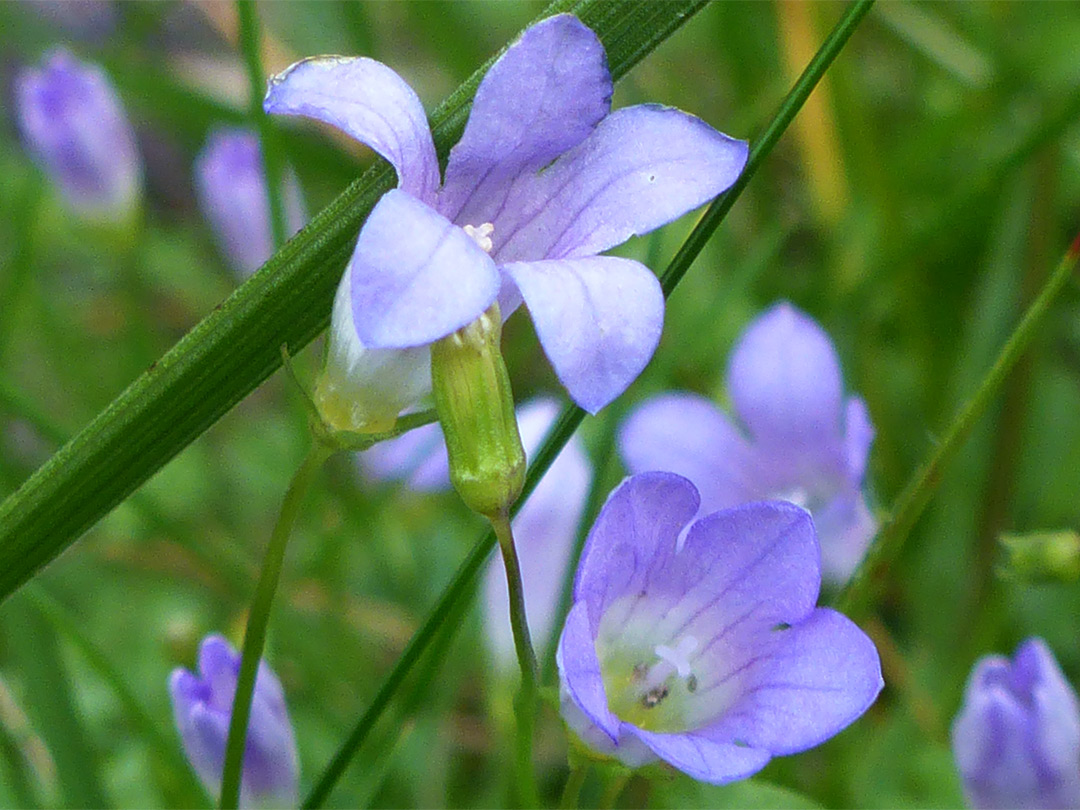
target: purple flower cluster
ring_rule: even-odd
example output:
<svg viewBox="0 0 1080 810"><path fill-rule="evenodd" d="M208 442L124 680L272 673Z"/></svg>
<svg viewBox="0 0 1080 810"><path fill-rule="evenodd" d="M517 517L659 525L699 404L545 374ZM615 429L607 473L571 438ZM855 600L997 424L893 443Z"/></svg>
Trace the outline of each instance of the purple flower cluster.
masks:
<svg viewBox="0 0 1080 810"><path fill-rule="evenodd" d="M986 656L977 662L969 678L962 707L952 726L953 751L969 805L977 810L996 810L1008 808L1080 808L1080 704L1048 647L1041 639L1031 638L1019 645L1012 661L1002 656Z"/></svg>
<svg viewBox="0 0 1080 810"><path fill-rule="evenodd" d="M423 107L410 87L386 65L364 58L323 57L304 60L273 79L264 105L267 112L305 116L329 123L370 146L395 166L400 186L382 197L365 222L340 286L334 312L328 368L338 379L338 395L365 406L347 420L362 425L387 422L425 393L426 347L471 322L497 301L505 317L524 301L546 354L573 399L593 413L623 391L648 362L660 337L664 300L656 277L638 261L597 255L636 234L645 233L708 201L732 184L746 163L747 147L684 112L646 104L610 112L612 85L603 48L594 33L571 15L558 15L532 26L495 63L481 82L461 141L453 148L442 179ZM364 390L379 387L378 397Z"/></svg>
<svg viewBox="0 0 1080 810"><path fill-rule="evenodd" d="M631 477L612 493L590 532L574 585L573 603L557 650L565 720L587 744L634 767L659 758L698 779L719 784L744 778L761 769L772 756L801 752L837 733L867 710L883 686L878 655L870 639L842 614L816 606L820 583L819 551L810 514L795 505L779 502L749 504L694 519L700 504L698 491L685 477L656 471Z"/></svg>
<svg viewBox="0 0 1080 810"><path fill-rule="evenodd" d="M861 490L874 430L862 398L844 396L842 375L834 347L825 332L809 317L785 302L764 312L748 326L732 352L727 371L727 384L738 421L737 425L709 399L689 393L660 394L642 405L629 417L619 436L619 448L630 471L666 470L686 476L699 488L705 513L758 500L787 500L811 511L821 544L823 577L836 584L844 582L861 559L877 528Z"/></svg>
<svg viewBox="0 0 1080 810"><path fill-rule="evenodd" d="M225 129L211 134L195 165L196 192L203 214L212 226L226 256L241 277L247 277L256 271L274 252L266 181L259 142L255 134L245 130ZM281 181L287 236L291 236L302 228L307 218L298 181L291 171Z"/></svg>
<svg viewBox="0 0 1080 810"><path fill-rule="evenodd" d="M65 49L56 49L45 57L42 67L24 69L16 80L15 93L18 121L26 142L76 213L89 220L124 223L134 215L141 200L142 168L133 131L115 91L102 70L98 66L81 62Z"/></svg>
<svg viewBox="0 0 1080 810"><path fill-rule="evenodd" d="M200 645L197 674L179 667L172 672L169 685L176 724L188 759L200 780L215 799L220 789L230 719L240 666L240 656L221 636L208 636ZM264 661L260 661L253 697L241 782L241 807L274 805L295 806L297 799L299 766L295 742L280 682Z"/></svg>

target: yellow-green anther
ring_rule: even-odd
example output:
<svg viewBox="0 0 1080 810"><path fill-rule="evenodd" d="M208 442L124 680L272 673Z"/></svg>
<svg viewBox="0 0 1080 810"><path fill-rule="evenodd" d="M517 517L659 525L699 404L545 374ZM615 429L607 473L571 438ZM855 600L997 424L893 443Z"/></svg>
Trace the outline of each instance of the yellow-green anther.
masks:
<svg viewBox="0 0 1080 810"><path fill-rule="evenodd" d="M1040 531L1023 534L1004 533L999 537L1006 557L999 571L1003 577L1034 583L1057 582L1074 582L1080 579L1080 535L1075 531L1064 530L1060 531Z"/></svg>
<svg viewBox="0 0 1080 810"><path fill-rule="evenodd" d="M451 480L465 503L476 512L490 518L507 515L511 505L519 495L524 482L525 456L518 431L508 373L500 350L501 316L496 302L476 320L431 346L431 371L434 399L448 450Z"/></svg>

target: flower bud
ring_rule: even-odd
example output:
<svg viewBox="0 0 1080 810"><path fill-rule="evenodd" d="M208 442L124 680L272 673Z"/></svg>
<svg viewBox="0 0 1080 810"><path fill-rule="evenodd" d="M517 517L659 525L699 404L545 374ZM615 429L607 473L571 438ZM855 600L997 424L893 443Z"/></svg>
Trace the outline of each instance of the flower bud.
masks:
<svg viewBox="0 0 1080 810"><path fill-rule="evenodd" d="M1005 551L1006 559L1000 570L1003 577L1034 583L1061 582L1074 582L1080 579L1080 535L1075 531L1042 531L1023 534L1003 533L998 540Z"/></svg>
<svg viewBox="0 0 1080 810"><path fill-rule="evenodd" d="M243 277L251 276L273 253L274 249L266 178L258 138L247 130L225 129L212 133L195 164L196 189L201 210L213 229L223 251L237 272ZM295 234L303 225L306 219L299 185L294 174L287 171L282 181L283 203L287 236Z"/></svg>
<svg viewBox="0 0 1080 810"><path fill-rule="evenodd" d="M216 801L220 788L233 700L241 662L241 656L220 636L208 636L200 645L197 675L180 667L171 673L169 684L175 719L187 758L201 781ZM254 689L241 781L240 806L296 806L299 769L296 745L280 682L264 661L260 661Z"/></svg>
<svg viewBox="0 0 1080 810"><path fill-rule="evenodd" d="M500 349L501 317L497 302L470 324L431 345L431 374L435 404L447 443L451 480L460 496L471 509L489 518L507 514L511 505L520 493L524 482L525 456L518 430L509 378Z"/></svg>
<svg viewBox="0 0 1080 810"><path fill-rule="evenodd" d="M128 224L137 212L141 190L142 170L134 134L116 93L99 66L80 62L66 50L57 49L47 56L42 69L28 68L17 77L15 91L19 125L27 143L54 182L59 186L71 208L84 219L117 224Z"/></svg>
<svg viewBox="0 0 1080 810"><path fill-rule="evenodd" d="M977 662L969 678L962 707L952 726L952 748L968 802L976 810L995 808L1053 808L1080 807L1080 713L1075 692L1065 679L1048 646L1035 637L1020 644L1012 662L1001 656L988 656Z"/></svg>

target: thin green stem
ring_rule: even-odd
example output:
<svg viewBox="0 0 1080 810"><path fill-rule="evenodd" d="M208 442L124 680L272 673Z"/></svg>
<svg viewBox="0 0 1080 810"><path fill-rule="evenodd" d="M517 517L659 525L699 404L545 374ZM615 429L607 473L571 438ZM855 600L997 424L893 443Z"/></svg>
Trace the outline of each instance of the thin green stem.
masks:
<svg viewBox="0 0 1080 810"><path fill-rule="evenodd" d="M559 803L560 810L573 810L579 806L580 794L590 767L587 761L571 766Z"/></svg>
<svg viewBox="0 0 1080 810"><path fill-rule="evenodd" d="M241 664L231 713L219 807L231 810L237 808L239 801L243 754L245 749L252 698L258 666L263 651L272 603L283 565L287 543L306 493L317 472L333 451L321 443L314 443L292 479L284 498L278 520L273 529L248 618L243 647Z"/></svg>
<svg viewBox="0 0 1080 810"><path fill-rule="evenodd" d="M1066 286L1073 274L1080 256L1080 235L1078 235L1064 255L1038 296L1029 307L975 393L955 418L947 433L895 502L891 515L882 528L853 576L836 600L837 609L856 620L868 610L879 588L878 578L897 557L911 531L939 484L944 468L954 457L997 394L1001 386L1025 351L1048 313L1056 297Z"/></svg>
<svg viewBox="0 0 1080 810"><path fill-rule="evenodd" d="M516 653L521 671L521 681L519 691L515 699L515 712L517 721L516 770L516 786L517 798L521 807L539 807L539 801L532 764L532 743L537 707L538 665L529 632L519 560L515 546L509 514L492 517L491 523L499 544L506 573L510 611L510 618Z"/></svg>
<svg viewBox="0 0 1080 810"><path fill-rule="evenodd" d="M674 289L746 186L745 179L760 165L869 9L874 0L860 0L847 10L787 97L759 140L753 145L747 166L739 180L713 203L660 277L666 297ZM303 804L305 808L320 807L365 739L445 620L450 610L466 592L495 543L494 531L489 531L477 542L395 664L370 705L330 762ZM556 456L563 448L584 417L584 412L575 406L567 404L549 431L528 471L522 493L512 509L512 516L520 509Z"/></svg>
<svg viewBox="0 0 1080 810"><path fill-rule="evenodd" d="M621 770L615 773L606 787L603 794L600 799L598 806L601 810L609 810L614 807L619 797L622 793L628 783L631 776L631 771Z"/></svg>
<svg viewBox="0 0 1080 810"><path fill-rule="evenodd" d="M248 75L250 87L250 117L258 133L265 176L272 238L275 250L281 247L287 237L282 196L282 166L272 124L262 105L266 90L266 78L263 70L260 49L260 30L254 0L236 0L239 23L239 41Z"/></svg>

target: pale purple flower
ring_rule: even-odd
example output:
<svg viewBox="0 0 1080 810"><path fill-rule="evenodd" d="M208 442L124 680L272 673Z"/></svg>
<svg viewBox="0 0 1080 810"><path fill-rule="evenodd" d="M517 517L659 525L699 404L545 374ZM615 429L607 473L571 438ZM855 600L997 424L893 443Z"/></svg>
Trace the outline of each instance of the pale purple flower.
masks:
<svg viewBox="0 0 1080 810"><path fill-rule="evenodd" d="M609 497L589 535L574 584L573 603L557 650L565 720L587 744L634 767L660 758L697 779L720 784L744 778L761 769L772 756L791 754L816 746L854 721L872 704L883 685L877 652L869 638L844 615L816 606L820 582L818 547L811 518L805 510L785 502L753 503L692 520L699 509L699 493L686 478L655 471L628 478Z"/></svg>
<svg viewBox="0 0 1080 810"><path fill-rule="evenodd" d="M747 327L732 352L727 372L727 385L736 416L735 424L713 401L691 393L662 394L647 401L633 412L619 434L619 449L631 473L662 469L686 476L700 489L704 513L757 500L788 500L811 511L821 545L823 577L835 585L847 581L877 529L861 489L874 432L865 404L860 397L845 397L840 366L833 344L817 323L785 301L764 312Z"/></svg>
<svg viewBox="0 0 1080 810"><path fill-rule="evenodd" d="M274 250L266 181L258 138L254 133L239 129L224 129L212 133L195 163L196 192L202 212L211 225L222 249L237 272L243 277L251 275L273 254ZM299 183L294 173L288 170L282 180L282 196L287 236L293 235L304 226L306 219Z"/></svg>
<svg viewBox="0 0 1080 810"><path fill-rule="evenodd" d="M521 569L527 618L534 646L540 656L554 626L563 580L591 481L591 466L578 436L572 436L514 519L512 526ZM419 491L443 491L450 488L447 454L438 423L411 431L392 441L383 442L358 455L358 463L366 476L379 480L405 480L410 488ZM503 671L516 670L517 662L509 619L509 604L503 564L498 551L486 570L484 584L485 609L484 618L487 639L496 665ZM543 398L522 404L517 411L520 436L528 457L534 455L560 410L553 399Z"/></svg>
<svg viewBox="0 0 1080 810"><path fill-rule="evenodd" d="M101 68L96 65L81 62L65 49L56 49L46 56L42 68L24 68L15 81L15 97L19 126L28 145L76 213L87 219L123 223L136 212L141 194L142 168L133 131L115 91Z"/></svg>
<svg viewBox="0 0 1080 810"><path fill-rule="evenodd" d="M211 795L216 799L220 789L231 710L241 662L241 656L221 636L207 636L200 645L197 675L183 668L174 669L170 677L169 686L176 724L190 764ZM260 662L253 695L241 784L240 807L271 806L296 806L299 768L296 746L280 682L264 661Z"/></svg>
<svg viewBox="0 0 1080 810"><path fill-rule="evenodd" d="M1080 808L1080 711L1076 693L1065 679L1050 649L1041 639L1031 638L1019 645L1011 662L1003 656L986 656L977 662L968 681L962 706L952 726L953 751L968 803L977 810L995 810L999 808Z"/></svg>
<svg viewBox="0 0 1080 810"><path fill-rule="evenodd" d="M662 327L663 297L656 277L639 262L596 254L677 218L722 192L736 179L747 159L747 145L721 134L690 114L655 105L639 105L609 113L612 85L602 45L593 32L571 15L557 15L533 26L493 65L479 86L464 135L452 151L442 180L425 113L415 93L389 67L365 58L319 57L298 63L273 80L265 102L267 112L302 115L330 123L373 148L395 166L400 184L375 206L362 229L337 295L329 362L357 378L364 350L416 351L399 375L411 382L418 380L428 345L473 321L498 298L504 318L524 300L548 358L574 400L592 413L603 407L636 377L654 352ZM385 408L409 405L397 396Z"/></svg>

